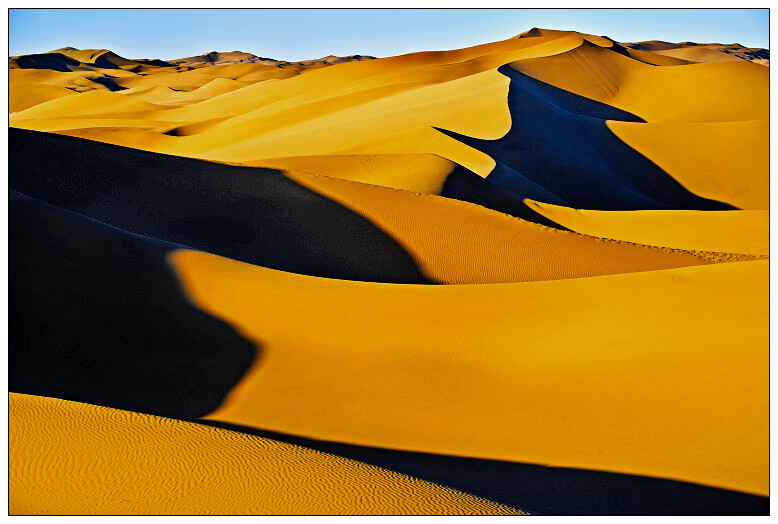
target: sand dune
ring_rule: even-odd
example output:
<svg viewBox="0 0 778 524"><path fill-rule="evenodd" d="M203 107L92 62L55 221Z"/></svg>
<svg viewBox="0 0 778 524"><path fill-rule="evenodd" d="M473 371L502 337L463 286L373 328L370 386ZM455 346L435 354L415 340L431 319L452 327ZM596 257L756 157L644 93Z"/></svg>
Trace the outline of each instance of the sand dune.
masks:
<svg viewBox="0 0 778 524"><path fill-rule="evenodd" d="M286 177L270 169L229 166L160 155L70 138L12 130L11 163L14 167L11 188L131 232L181 244L264 266L299 273L355 280L404 283L436 282L460 284L548 280L699 265L722 260L737 260L728 254L682 252L615 242L607 242L539 225L465 202L288 170ZM25 159L29 152L44 147L49 153L46 159ZM54 180L47 175L49 162L58 163L60 176ZM106 201L106 194L122 194L122 202ZM133 210L142 202L145 210L141 216ZM83 155L90 159L76 164L75 159ZM210 177L218 177L218 184L209 183ZM371 260L367 268L360 261Z"/></svg>
<svg viewBox="0 0 778 524"><path fill-rule="evenodd" d="M647 51L668 56L676 57L695 62L708 62L744 60L764 65L769 65L769 51L761 48L747 48L739 44L722 45L717 43L705 44L700 44L692 42L684 42L676 44L662 41L649 41L645 42L629 43L622 44L632 49Z"/></svg>
<svg viewBox="0 0 778 524"><path fill-rule="evenodd" d="M604 238L620 240L642 244L692 250L760 255L769 255L769 213L765 211L730 211L710 212L675 210L648 210L628 212L580 210L538 202L528 201L530 207L549 219L579 233Z"/></svg>
<svg viewBox="0 0 778 524"><path fill-rule="evenodd" d="M154 154L61 136L11 129L13 139L9 154L12 176L9 185L14 190L130 232L216 253L262 266L331 278L403 283L428 283L408 253L382 230L353 211L298 184L278 172L267 169L238 167ZM58 177L50 177L51 163L57 166ZM45 158L34 154L39 150L47 151Z"/></svg>
<svg viewBox="0 0 778 524"><path fill-rule="evenodd" d="M9 344L28 349L9 355L10 391L55 397L180 418L200 417L214 410L262 352L229 326L195 308L181 295L177 280L165 262L166 254L182 246L136 235L12 192L9 209L10 269L17 277L9 286L9 299L15 305L10 314Z"/></svg>
<svg viewBox="0 0 778 524"><path fill-rule="evenodd" d="M331 55L319 59L298 61L298 62L281 61L268 58L263 58L247 53L237 51L229 52L220 52L214 51L205 54L186 58L171 60L167 61L171 64L193 66L206 65L204 66L222 65L234 63L260 63L272 65L279 67L301 65L305 66L318 65L330 65L353 61L371 60L376 58L371 56L359 55L354 55L343 57Z"/></svg>
<svg viewBox="0 0 778 524"><path fill-rule="evenodd" d="M549 228L469 204L438 197L415 195L399 191L309 175L289 173L290 178L360 213L396 239L415 259L424 273L435 281L453 284L463 284L549 280L700 265L716 259L687 252L664 251L637 245L603 241Z"/></svg>
<svg viewBox="0 0 778 524"><path fill-rule="evenodd" d="M170 256L195 302L263 345L266 358L254 367L210 419L329 440L393 448L656 476L761 494L767 494L767 367L767 260L561 281L481 286L406 287L341 282L276 272L197 252L183 251ZM703 360L706 373L695 372ZM693 453L685 442L695 442ZM647 293L660 287L662 294Z"/></svg>
<svg viewBox="0 0 778 524"><path fill-rule="evenodd" d="M624 122L608 121L608 127L618 137L667 172L672 173L677 181L696 195L726 203L737 208L766 210L769 206L769 122L765 120L747 120L738 122L692 123L669 123L636 125Z"/></svg>
<svg viewBox="0 0 778 524"><path fill-rule="evenodd" d="M64 87L42 84L33 84L26 86L24 92L15 91L9 95L9 113L14 113L42 103L51 100L74 94L75 92Z"/></svg>
<svg viewBox="0 0 778 524"><path fill-rule="evenodd" d="M514 68L538 80L617 107L650 122L723 122L766 119L766 70L747 64L704 64L681 67L656 67L613 51L613 41L591 38L596 44L576 33L519 38L458 51L419 54L343 64L306 72L254 63L242 63L175 72L163 67L158 74L113 79L121 87L162 86L185 92L128 93L171 108L137 107L133 116L122 106L124 122L101 119L75 121L63 118L56 102L12 115L11 124L28 129L56 131L152 151L261 166L261 159L316 155L436 154L460 164L483 177L502 169L493 158L441 135L434 127L467 136L492 140L505 135L511 129L511 120L525 116L505 111L504 98L511 81L493 68L511 60ZM211 83L218 79L253 84L228 94ZM98 114L95 104L83 99L84 107L68 109L68 115ZM711 151L706 141L696 142L696 133L687 133L695 151ZM521 196L552 202L548 194L532 193ZM644 85L664 86L645 97ZM579 207L597 208L594 202L573 202ZM642 132L656 139L664 134L654 130ZM112 110L112 104L100 104L100 114ZM535 140L536 120L528 124ZM662 166L672 177L681 176L668 167ZM466 94L469 101L465 104L455 102ZM117 134L111 129L137 129ZM494 115L490 119L476 118L480 114ZM753 158L766 158L764 150ZM200 122L216 122L203 128ZM715 100L728 99L727 105ZM613 118L613 111L602 116ZM382 126L373 125L379 118Z"/></svg>
<svg viewBox="0 0 778 524"><path fill-rule="evenodd" d="M380 514L490 514L517 515L522 511L402 474L285 443L190 423L67 401L11 393L9 403L11 461L9 467L9 513L15 515L77 514L88 515L154 514ZM39 428L39 420L46 420L46 428ZM59 494L54 500L48 496L51 492Z"/></svg>
<svg viewBox="0 0 778 524"><path fill-rule="evenodd" d="M617 42L605 36L535 27L507 40L447 51L426 51L382 58L355 55L291 62L232 50L170 60L125 58L107 49L63 49L9 58L9 267L10 513L15 514L485 514L769 514L769 260L769 51L728 44Z"/></svg>
<svg viewBox="0 0 778 524"><path fill-rule="evenodd" d="M654 67L586 42L581 46L566 53L529 60L523 60L511 65L516 69L534 78L572 92L628 111L649 122L712 122L766 119L768 91L765 80L769 75L769 69L745 62L694 64L682 67ZM646 86L661 86L661 89L646 90Z"/></svg>

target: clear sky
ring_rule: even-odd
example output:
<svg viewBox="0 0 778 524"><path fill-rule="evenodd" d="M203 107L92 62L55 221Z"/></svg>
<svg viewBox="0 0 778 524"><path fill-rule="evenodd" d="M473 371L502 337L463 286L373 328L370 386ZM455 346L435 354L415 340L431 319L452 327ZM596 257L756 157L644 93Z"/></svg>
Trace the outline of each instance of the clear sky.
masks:
<svg viewBox="0 0 778 524"><path fill-rule="evenodd" d="M173 59L215 51L243 51L266 57L291 61L319 58L323 56L361 54L382 57L416 51L453 49L505 39L534 27L572 30L611 37L618 41L657 40L732 43L767 48L769 40L769 17L767 9L259 9L255 10L233 9L11 9L9 13L9 56L44 52L67 46L79 48L107 48L127 58L150 58Z"/></svg>

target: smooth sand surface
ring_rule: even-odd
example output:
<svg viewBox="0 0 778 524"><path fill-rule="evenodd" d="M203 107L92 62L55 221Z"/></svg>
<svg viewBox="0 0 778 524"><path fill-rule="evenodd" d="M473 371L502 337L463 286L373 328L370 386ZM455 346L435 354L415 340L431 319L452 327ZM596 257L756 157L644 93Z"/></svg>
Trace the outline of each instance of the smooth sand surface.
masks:
<svg viewBox="0 0 778 524"><path fill-rule="evenodd" d="M630 55L632 50L641 50L640 53L650 53L656 56L662 56L677 57L686 61L701 62L734 61L742 60L769 66L769 50L757 48L747 48L739 44L727 44L711 43L703 44L692 42L671 43L662 41L647 41L645 42L628 43L622 44L630 49Z"/></svg>
<svg viewBox="0 0 778 524"><path fill-rule="evenodd" d="M233 325L265 348L265 361L253 368L210 419L323 439L393 448L656 476L767 495L768 397L767 261L743 262L601 277L535 283L432 287L383 285L321 279L273 271L198 252L180 251L169 257L196 304Z"/></svg>
<svg viewBox="0 0 778 524"><path fill-rule="evenodd" d="M516 515L524 512L443 486L381 468L281 442L187 422L51 398L11 393L9 397L10 449L9 474L9 515L95 515L268 514L272 515L361 514L491 514Z"/></svg>
<svg viewBox="0 0 778 524"><path fill-rule="evenodd" d="M426 275L436 281L451 284L466 284L564 279L707 264L710 260L692 253L663 250L638 245L605 241L547 227L513 217L472 204L430 195L423 195L312 175L290 172L287 176L366 217L397 240L412 255Z"/></svg>
<svg viewBox="0 0 778 524"><path fill-rule="evenodd" d="M440 194L447 177L452 173L456 164L444 158L430 154L386 154L358 155L347 155L298 156L272 159L263 159L255 163L259 166L288 171L301 174L318 175L405 190L417 193L432 194Z"/></svg>
<svg viewBox="0 0 778 524"><path fill-rule="evenodd" d="M591 236L680 249L761 255L769 255L769 212L765 210L710 211L676 210L612 211L580 210L539 202L529 201L527 205L542 215L574 231Z"/></svg>
<svg viewBox="0 0 778 524"><path fill-rule="evenodd" d="M681 67L658 67L642 63L585 41L581 46L565 53L529 60L519 60L513 67L537 79L633 113L649 122L730 122L746 120L767 120L769 94L766 80L769 76L769 68L743 61L694 64Z"/></svg>
<svg viewBox="0 0 778 524"><path fill-rule="evenodd" d="M608 126L618 137L670 174L688 190L697 195L725 202L739 209L766 210L769 206L769 121L764 119L733 122L637 124L609 121Z"/></svg>
<svg viewBox="0 0 778 524"><path fill-rule="evenodd" d="M16 90L9 93L9 113L17 112L40 104L47 101L75 94L74 91L59 86L43 84L32 84L25 86L24 92Z"/></svg>

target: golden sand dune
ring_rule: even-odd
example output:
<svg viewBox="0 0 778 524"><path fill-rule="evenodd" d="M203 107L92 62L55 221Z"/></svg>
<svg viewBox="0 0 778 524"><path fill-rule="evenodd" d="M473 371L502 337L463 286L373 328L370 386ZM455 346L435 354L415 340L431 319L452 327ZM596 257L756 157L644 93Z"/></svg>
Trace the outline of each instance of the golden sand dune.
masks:
<svg viewBox="0 0 778 524"><path fill-rule="evenodd" d="M168 63L177 65L198 66L205 66L222 65L234 63L262 63L280 67L301 65L305 66L318 65L330 65L346 62L368 60L374 59L374 57L362 55L354 55L343 57L331 55L315 60L306 60L295 62L281 61L268 58L263 58L247 53L237 51L229 52L220 52L215 51L196 56L179 59L169 60Z"/></svg>
<svg viewBox="0 0 778 524"><path fill-rule="evenodd" d="M767 119L768 93L766 80L769 75L769 69L745 62L694 64L682 67L658 67L642 63L593 44L585 42L582 46L568 52L532 60L523 60L511 65L518 70L542 81L592 99L600 101L630 112L650 122L713 122ZM647 90L646 86L662 86L658 89Z"/></svg>
<svg viewBox="0 0 778 524"><path fill-rule="evenodd" d="M184 58L169 60L168 63L178 65L194 65L194 64L211 66L217 64L223 65L227 63L274 63L274 60L258 57L252 54L237 51L229 52L220 52L214 51L205 54Z"/></svg>
<svg viewBox="0 0 778 524"><path fill-rule="evenodd" d="M672 173L675 179L694 194L724 202L741 209L767 210L769 205L769 121L765 119L733 122L640 124L610 121L607 125L620 139L651 160L668 173Z"/></svg>
<svg viewBox="0 0 778 524"><path fill-rule="evenodd" d="M398 473L289 444L202 425L56 399L11 393L9 399L10 445L9 482L10 515L111 514L404 514L523 514L519 510Z"/></svg>
<svg viewBox="0 0 778 524"><path fill-rule="evenodd" d="M278 169L303 175L317 175L410 191L425 194L440 194L446 179L455 168L455 163L436 155L419 153L417 154L387 154L295 156L260 160L253 163L249 162L242 164Z"/></svg>
<svg viewBox="0 0 778 524"><path fill-rule="evenodd" d="M606 211L578 210L529 200L528 205L542 215L576 232L592 236L679 249L761 255L769 255L769 211L690 211L682 210Z"/></svg>
<svg viewBox="0 0 778 524"><path fill-rule="evenodd" d="M719 50L701 47L685 48L671 49L660 51L655 51L655 53L678 58L689 61L696 62L709 62L732 61L741 61L743 59L735 55L728 53Z"/></svg>
<svg viewBox="0 0 778 524"><path fill-rule="evenodd" d="M435 281L452 284L465 284L549 280L662 269L705 264L716 257L698 256L692 253L655 249L645 246L605 241L547 227L468 203L431 195L423 195L313 175L289 172L288 177L358 212L392 236L412 254L424 273Z"/></svg>
<svg viewBox="0 0 778 524"><path fill-rule="evenodd" d="M769 221L769 51L732 44L616 42L606 36L535 28L507 40L448 51L426 51L382 58L357 55L288 62L241 52L213 52L176 60L126 59L106 49L64 49L9 58L9 381L11 393L10 513L375 514L516 513L515 507L551 514L769 514L768 317Z"/></svg>
<svg viewBox="0 0 778 524"><path fill-rule="evenodd" d="M293 76L280 83L261 84L226 97L152 115L144 114L143 118L190 123L228 116L233 117L205 133L164 142L171 147L155 147L154 151L226 161L252 161L264 157L333 153L368 142L366 153L383 152L370 145L382 138L419 129L430 135L436 133L428 126L435 125L485 138L497 138L506 132L511 118L503 102L509 80L493 69L508 61L562 51L580 44L581 38L571 37L558 40L538 39L514 40L443 53L421 53L379 60L344 63L300 75L260 64L236 64L182 72L121 79L122 87L135 87L157 82L170 87L202 85L217 76L243 81L250 71L269 70L266 79ZM467 162L468 148L450 142L439 151L419 151L417 146L405 146L399 153L431 152L466 163L485 176L493 166L488 159ZM35 113L15 115L14 122L27 129L54 129ZM135 135L136 140L119 143L143 149L143 135ZM485 112L498 118L482 119L474 117ZM457 104L456 99L468 97L468 104ZM407 111L397 112L396 107L405 107ZM383 125L373 126L379 117ZM90 136L101 139L99 132ZM50 117L58 115L55 108ZM304 142L305 152L299 149Z"/></svg>
<svg viewBox="0 0 778 524"><path fill-rule="evenodd" d="M743 60L769 66L769 51L761 48L747 48L739 44L722 45L717 43L701 44L692 42L672 43L660 41L645 41L647 42L628 43L622 44L631 49L642 50L662 55L676 57L696 62L736 61Z"/></svg>
<svg viewBox="0 0 778 524"><path fill-rule="evenodd" d="M31 84L26 86L24 92L15 91L9 94L9 113L17 112L42 103L51 100L74 94L75 92L67 88L53 85L41 84Z"/></svg>
<svg viewBox="0 0 778 524"><path fill-rule="evenodd" d="M508 62L521 72L550 84L630 112L651 122L728 122L752 120L766 121L767 69L744 63L689 64L682 67L656 66L618 52L612 40L571 32L531 31L517 38L462 50L420 53L374 60L350 62L317 69L248 62L206 66L182 71L172 67L156 67L156 71L142 76L120 69L112 69L126 75L111 80L116 86L128 89L98 103L86 98L61 109L56 100L12 115L11 124L22 128L55 131L147 150L206 159L260 165L264 159L333 155L436 154L485 177L496 168L492 157L440 134L434 127L489 140L505 135L512 123L504 102L510 80L495 69ZM709 145L717 132L701 127L702 132L684 133L684 150L700 153L711 165L722 166L721 158L733 159L726 151ZM665 130L633 125L647 138L634 139L622 132L617 121L608 125L631 146L655 161L645 142L665 139ZM737 161L737 169L766 180L766 149L756 147L745 163ZM676 164L687 156L672 153L675 164L663 161L659 165L694 193L700 189L688 180L690 170ZM741 133L733 130L725 132L732 149L744 142L767 139L764 131ZM97 118L76 123L66 117L120 112L120 122ZM157 107L132 107L120 102L118 94L152 102ZM64 75L62 80L47 80L63 86L73 72L46 71L50 75ZM11 93L29 79L22 77L11 82ZM741 199L722 199L739 208ZM662 85L647 93L645 85ZM155 87L148 91L133 91L144 87ZM417 190L413 183L403 187ZM331 170L326 175L339 176Z"/></svg>
<svg viewBox="0 0 778 524"><path fill-rule="evenodd" d="M16 114L22 119L33 118L37 115L45 114L51 117L57 117L70 118L84 116L105 116L118 114L118 118L126 116L132 117L135 113L159 110L165 107L158 104L154 104L112 92L95 90L91 92L83 93L78 97L65 97L49 101Z"/></svg>
<svg viewBox="0 0 778 524"><path fill-rule="evenodd" d="M266 354L210 419L324 439L386 447L664 477L761 494L767 494L767 317L767 261L744 262L583 279L519 284L430 287L352 283L281 273L198 252L180 251L170 257L195 303L231 324L264 348Z"/></svg>

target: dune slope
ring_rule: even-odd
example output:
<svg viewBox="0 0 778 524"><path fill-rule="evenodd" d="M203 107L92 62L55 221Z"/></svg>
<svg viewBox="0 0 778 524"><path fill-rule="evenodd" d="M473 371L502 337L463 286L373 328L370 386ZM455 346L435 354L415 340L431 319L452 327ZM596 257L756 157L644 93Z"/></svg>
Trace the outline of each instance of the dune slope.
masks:
<svg viewBox="0 0 778 524"><path fill-rule="evenodd" d="M767 293L764 284L767 260L549 282L463 286L402 286L336 281L281 273L201 253L182 251L170 257L195 302L239 328L250 338L262 341L266 358L252 369L210 419L324 439L394 448L658 476L765 495L767 488L766 448L767 444ZM300 322L306 329L288 329ZM661 286L662 294L648 292ZM705 373L696 372L704 361Z"/></svg>
<svg viewBox="0 0 778 524"><path fill-rule="evenodd" d="M299 514L401 514L410 511L417 514L522 514L522 511L402 474L282 442L174 420L61 400L11 393L9 405L11 461L9 467L9 513L15 515L77 514L88 515L153 514L159 515L182 514ZM59 495L55 498L48 496L53 490Z"/></svg>

